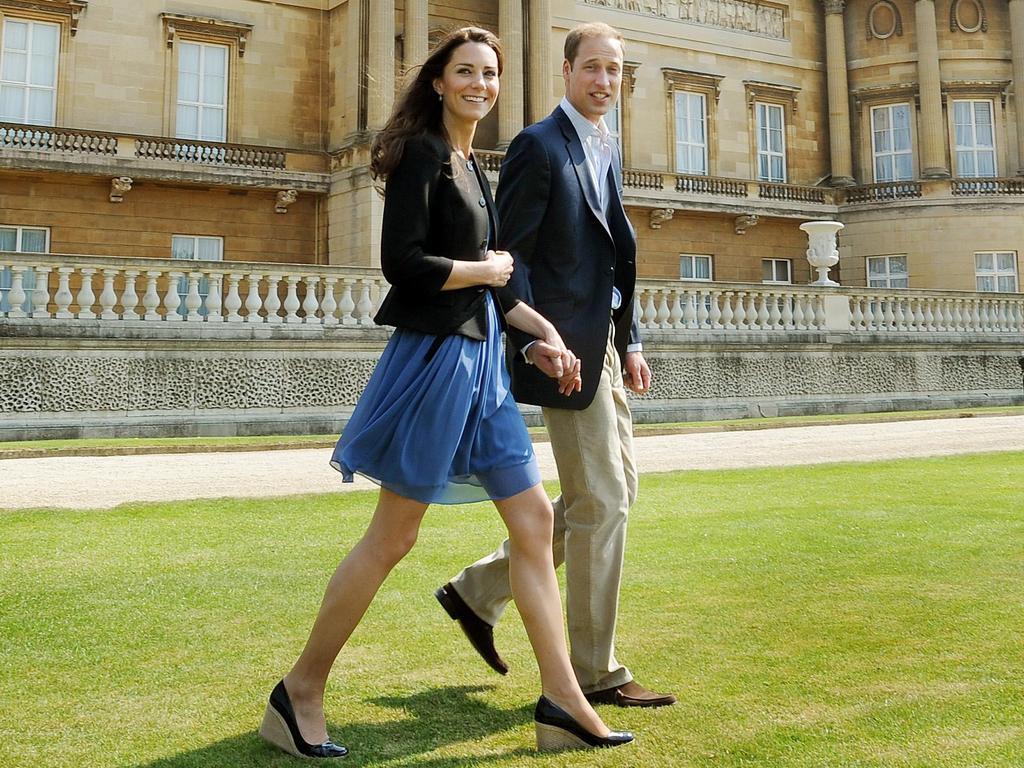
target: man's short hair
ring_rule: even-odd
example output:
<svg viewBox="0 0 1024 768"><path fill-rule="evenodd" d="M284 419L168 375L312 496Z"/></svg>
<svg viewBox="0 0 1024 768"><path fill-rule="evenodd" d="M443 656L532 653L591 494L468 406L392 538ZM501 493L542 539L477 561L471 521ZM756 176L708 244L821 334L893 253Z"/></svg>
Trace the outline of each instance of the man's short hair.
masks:
<svg viewBox="0 0 1024 768"><path fill-rule="evenodd" d="M587 22L578 25L570 30L565 40L564 47L564 58L573 66L581 43L585 39L607 37L618 41L624 55L624 40L621 34L614 28L604 22Z"/></svg>

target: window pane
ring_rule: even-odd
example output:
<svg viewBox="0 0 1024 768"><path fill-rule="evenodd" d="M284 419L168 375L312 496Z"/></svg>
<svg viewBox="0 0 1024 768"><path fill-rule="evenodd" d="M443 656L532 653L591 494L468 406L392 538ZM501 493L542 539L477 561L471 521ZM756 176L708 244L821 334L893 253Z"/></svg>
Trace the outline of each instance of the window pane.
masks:
<svg viewBox="0 0 1024 768"><path fill-rule="evenodd" d="M996 253L997 261L997 268L1001 271L1015 271L1015 253Z"/></svg>
<svg viewBox="0 0 1024 768"><path fill-rule="evenodd" d="M200 71L200 45L192 43L180 43L179 48L179 74L198 74Z"/></svg>
<svg viewBox="0 0 1024 768"><path fill-rule="evenodd" d="M981 101L979 102L974 102L974 112L975 122L980 125L992 125L992 107L990 102L986 101Z"/></svg>
<svg viewBox="0 0 1024 768"><path fill-rule="evenodd" d="M994 260L995 254L989 253L975 253L976 266L976 270L981 271L985 270L990 271L994 269Z"/></svg>
<svg viewBox="0 0 1024 768"><path fill-rule="evenodd" d="M219 261L222 257L221 252L222 240L215 238L200 238L198 242L198 258L202 260L208 260Z"/></svg>
<svg viewBox="0 0 1024 768"><path fill-rule="evenodd" d="M6 86L0 86L0 119L13 122L22 122L25 116L24 111L24 107L25 87Z"/></svg>
<svg viewBox="0 0 1024 768"><path fill-rule="evenodd" d="M182 236L172 236L172 258L177 259L192 260L195 255L195 238Z"/></svg>
<svg viewBox="0 0 1024 768"><path fill-rule="evenodd" d="M976 278L977 288L978 291L991 292L996 290L995 278L979 276Z"/></svg>
<svg viewBox="0 0 1024 768"><path fill-rule="evenodd" d="M54 56L33 54L31 58L31 70L29 80L30 84L49 87L54 87L56 84L56 60Z"/></svg>
<svg viewBox="0 0 1024 768"><path fill-rule="evenodd" d="M179 105L177 111L177 136L183 138L198 138L198 107Z"/></svg>
<svg viewBox="0 0 1024 768"><path fill-rule="evenodd" d="M890 141L891 133L887 131L881 132L876 131L874 134L874 148L876 152L886 152L891 151L892 147Z"/></svg>
<svg viewBox="0 0 1024 768"><path fill-rule="evenodd" d="M1016 292L1016 281L1014 276L1000 276L998 279L998 290L1001 292Z"/></svg>
<svg viewBox="0 0 1024 768"><path fill-rule="evenodd" d="M910 154L902 154L895 157L896 170L895 175L895 180L908 180L913 178L912 157Z"/></svg>
<svg viewBox="0 0 1024 768"><path fill-rule="evenodd" d="M14 229L0 228L0 251L15 251L17 242L17 231Z"/></svg>
<svg viewBox="0 0 1024 768"><path fill-rule="evenodd" d="M995 170L995 161L993 152L979 152L977 155L977 175L983 177L993 177L996 175Z"/></svg>
<svg viewBox="0 0 1024 768"><path fill-rule="evenodd" d="M52 24L38 23L33 25L32 34L32 52L36 54L44 55L54 58L58 52L59 46L59 26Z"/></svg>
<svg viewBox="0 0 1024 768"><path fill-rule="evenodd" d="M890 257L888 261L889 271L891 275L907 275L907 264L905 256L893 256L895 257Z"/></svg>
<svg viewBox="0 0 1024 768"><path fill-rule="evenodd" d="M773 106L768 109L768 123L770 128L774 131L781 130L782 124L782 111L780 108Z"/></svg>
<svg viewBox="0 0 1024 768"><path fill-rule="evenodd" d="M776 156L771 156L772 176L772 181L784 181L783 158Z"/></svg>
<svg viewBox="0 0 1024 768"><path fill-rule="evenodd" d="M887 131L889 127L889 110L886 108L876 108L872 110L872 129L877 133Z"/></svg>
<svg viewBox="0 0 1024 768"><path fill-rule="evenodd" d="M179 76L178 85L178 101L196 102L199 101L199 86L200 80L198 74L187 73L183 73Z"/></svg>
<svg viewBox="0 0 1024 768"><path fill-rule="evenodd" d="M11 20L4 21L4 47L7 49L27 50L28 42L28 23Z"/></svg>
<svg viewBox="0 0 1024 768"><path fill-rule="evenodd" d="M954 119L957 124L967 124L972 122L971 115L970 102L964 101L954 101Z"/></svg>
<svg viewBox="0 0 1024 768"><path fill-rule="evenodd" d="M200 137L205 140L216 141L222 141L225 139L224 124L224 113L223 109L204 107L202 110L202 127Z"/></svg>
<svg viewBox="0 0 1024 768"><path fill-rule="evenodd" d="M14 53L7 50L3 56L3 61L2 74L0 74L4 80L22 83L27 80L27 68L28 56L24 53Z"/></svg>
<svg viewBox="0 0 1024 768"><path fill-rule="evenodd" d="M26 123L39 124L48 124L53 122L54 116L54 91L50 90L33 89L29 89L28 112L26 119Z"/></svg>
<svg viewBox="0 0 1024 768"><path fill-rule="evenodd" d="M960 176L976 176L975 157L973 152L957 152L957 163Z"/></svg>
<svg viewBox="0 0 1024 768"><path fill-rule="evenodd" d="M883 258L868 258L868 269L869 275L875 276L886 275L887 271L885 261Z"/></svg>
<svg viewBox="0 0 1024 768"><path fill-rule="evenodd" d="M770 260L762 260L762 281L771 281L775 279L774 274L773 262Z"/></svg>
<svg viewBox="0 0 1024 768"><path fill-rule="evenodd" d="M695 264L696 270L696 277L699 279L710 279L710 259L705 257L698 257Z"/></svg>
<svg viewBox="0 0 1024 768"><path fill-rule="evenodd" d="M203 58L205 73L209 75L213 75L222 77L226 75L227 65L227 48L222 46L208 46L205 46L205 54Z"/></svg>
<svg viewBox="0 0 1024 768"><path fill-rule="evenodd" d="M22 244L21 251L29 253L45 253L46 249L46 231L37 229L24 229L22 232Z"/></svg>
<svg viewBox="0 0 1024 768"><path fill-rule="evenodd" d="M203 79L203 103L221 106L225 105L225 79L220 76L206 75Z"/></svg>
<svg viewBox="0 0 1024 768"><path fill-rule="evenodd" d="M768 156L764 154L760 154L758 158L758 178L761 180L769 180Z"/></svg>

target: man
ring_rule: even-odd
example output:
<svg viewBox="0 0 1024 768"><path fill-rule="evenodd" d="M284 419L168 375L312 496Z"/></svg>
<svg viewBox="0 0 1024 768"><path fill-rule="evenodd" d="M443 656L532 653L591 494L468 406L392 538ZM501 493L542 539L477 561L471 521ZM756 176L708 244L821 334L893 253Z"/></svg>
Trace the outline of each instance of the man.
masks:
<svg viewBox="0 0 1024 768"><path fill-rule="evenodd" d="M636 236L622 206L621 160L603 119L619 95L623 62L623 42L620 33L602 22L576 26L566 38L563 68L566 96L550 116L520 133L509 147L501 169L497 194L500 246L512 254L516 265L510 284L518 296L549 319L582 364L582 387L567 397L558 392L558 350L510 330L508 349L513 393L518 402L542 405L563 492L555 502L554 555L556 565L566 562L568 624L573 668L590 702L647 707L673 704L675 696L651 692L634 681L629 670L615 659L614 642L628 510L636 497L637 479L632 446L632 426L623 381L636 393L647 392L651 372L642 354L634 312ZM437 598L491 667L505 675L507 667L493 646L493 628L511 597L507 540L496 552L468 567L436 593Z"/></svg>

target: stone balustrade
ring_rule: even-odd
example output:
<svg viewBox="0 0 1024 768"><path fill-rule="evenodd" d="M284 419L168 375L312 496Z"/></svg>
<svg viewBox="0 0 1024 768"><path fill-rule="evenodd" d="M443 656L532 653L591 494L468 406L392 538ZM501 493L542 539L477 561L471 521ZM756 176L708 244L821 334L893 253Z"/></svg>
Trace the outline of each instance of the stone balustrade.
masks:
<svg viewBox="0 0 1024 768"><path fill-rule="evenodd" d="M0 319L81 320L117 323L132 322L156 324L177 323L195 324L321 326L369 326L388 288L379 269L270 263L210 262L0 253L0 269L8 269L10 287L0 291Z"/></svg>
<svg viewBox="0 0 1024 768"><path fill-rule="evenodd" d="M639 280L637 297L640 327L646 331L700 332L773 331L828 333L885 333L889 332L930 334L951 333L979 335L1024 333L1024 295L942 291L882 290L871 289Z"/></svg>
<svg viewBox="0 0 1024 768"><path fill-rule="evenodd" d="M234 326L349 327L369 326L389 287L379 269L271 263L213 262L0 253L0 269L7 270L0 288L0 321L97 321L101 323L198 324ZM1024 334L1024 295L942 291L882 290L859 288L648 280L638 280L637 299L639 323L644 332L790 332Z"/></svg>

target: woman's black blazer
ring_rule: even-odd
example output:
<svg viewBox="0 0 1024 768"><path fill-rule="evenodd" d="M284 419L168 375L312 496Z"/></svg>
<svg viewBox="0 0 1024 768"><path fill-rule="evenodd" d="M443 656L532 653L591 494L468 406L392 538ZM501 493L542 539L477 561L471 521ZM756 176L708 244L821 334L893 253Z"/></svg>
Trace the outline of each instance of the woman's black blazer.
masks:
<svg viewBox="0 0 1024 768"><path fill-rule="evenodd" d="M392 287L375 317L375 322L442 336L457 333L477 339L486 339L485 286L478 286L446 291L440 290L449 277L455 260L481 261L493 246L497 224L495 210L488 182L474 161L470 169L442 138L428 135L406 141L402 158L386 180L381 246L381 264L384 275ZM505 288L494 290L504 328L503 315L517 303L512 292Z"/></svg>

